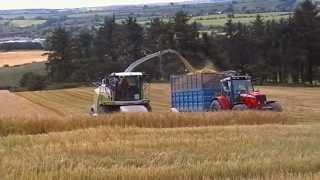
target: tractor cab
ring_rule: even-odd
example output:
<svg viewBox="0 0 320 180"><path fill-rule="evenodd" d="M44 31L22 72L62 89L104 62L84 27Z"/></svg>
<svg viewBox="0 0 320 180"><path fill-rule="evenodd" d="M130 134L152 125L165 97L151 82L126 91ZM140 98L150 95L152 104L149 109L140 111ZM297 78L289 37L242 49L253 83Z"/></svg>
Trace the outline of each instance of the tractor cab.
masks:
<svg viewBox="0 0 320 180"><path fill-rule="evenodd" d="M282 109L280 105L274 101L267 101L266 95L254 90L250 76L231 76L221 80L221 95L214 98L210 107L214 111L222 109L223 110L231 109L236 110L257 109L264 110L268 110L281 111Z"/></svg>
<svg viewBox="0 0 320 180"><path fill-rule="evenodd" d="M222 90L222 94L227 97L227 98L231 104L236 104L241 103L241 95L248 94L249 94L255 91L254 90L251 80L251 77L249 76L234 76L226 78L222 80L221 79Z"/></svg>

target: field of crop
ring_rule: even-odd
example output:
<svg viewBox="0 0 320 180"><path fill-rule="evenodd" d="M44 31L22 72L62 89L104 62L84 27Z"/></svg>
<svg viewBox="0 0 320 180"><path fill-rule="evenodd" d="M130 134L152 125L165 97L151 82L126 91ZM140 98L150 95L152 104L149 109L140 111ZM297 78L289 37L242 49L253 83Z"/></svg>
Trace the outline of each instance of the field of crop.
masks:
<svg viewBox="0 0 320 180"><path fill-rule="evenodd" d="M191 22L196 22L206 26L223 27L227 21L228 20L227 15L210 15L208 16L201 16L193 17L191 20ZM264 20L273 20L278 21L283 18L285 19L288 18L291 13L283 12L273 12L269 13L259 13ZM257 14L235 14L233 19L232 19L234 23L240 22L246 24L248 24L254 21L255 19Z"/></svg>
<svg viewBox="0 0 320 180"><path fill-rule="evenodd" d="M35 104L36 104L51 110L52 111L61 116L65 116L84 115L88 114L91 105L93 100L93 90L90 88L79 88L77 89L54 90L49 91L27 92L15 93L18 95L27 99Z"/></svg>
<svg viewBox="0 0 320 180"><path fill-rule="evenodd" d="M53 117L57 117L57 115L51 111L46 108L40 106L32 103L24 98L18 96L5 90L0 90L0 116L2 117L23 118L38 118Z"/></svg>
<svg viewBox="0 0 320 180"><path fill-rule="evenodd" d="M38 106L51 112L53 116L39 116L35 118L24 117L8 118L0 117L0 176L4 179L274 179L320 179L320 173L320 123L320 88L257 87L260 91L265 92L273 99L280 100L284 106L284 113L254 112L187 113L185 114L169 113L169 86L165 84L151 84L150 95L154 112L146 114L117 114L90 118L87 114L92 98L92 88L82 88L35 92L25 92L15 93L15 97L26 98L31 107ZM17 112L25 113L22 109Z"/></svg>
<svg viewBox="0 0 320 180"><path fill-rule="evenodd" d="M14 51L4 52L0 52L0 67L6 65L12 66L16 65L20 65L35 62L42 62L47 60L47 56L44 56L45 51L39 50L34 50L30 51Z"/></svg>
<svg viewBox="0 0 320 180"><path fill-rule="evenodd" d="M0 140L1 155L0 176L5 179L228 179L319 179L320 134L318 125L314 126L292 126L269 125L265 126L243 126L184 128L159 129L151 128L138 128L102 127L78 130L70 132L54 133L30 136L9 136Z"/></svg>
<svg viewBox="0 0 320 180"><path fill-rule="evenodd" d="M285 113L287 114L291 122L307 123L314 122L320 122L320 89L318 88L271 87L258 87L259 90L266 93L270 100L278 100L283 104ZM78 88L74 89L57 90L34 92L23 92L16 94L27 99L32 102L65 116L80 114L87 114L93 99L93 88ZM151 84L149 95L151 100L151 104L154 112L164 113L169 111L170 104L169 85L167 84Z"/></svg>

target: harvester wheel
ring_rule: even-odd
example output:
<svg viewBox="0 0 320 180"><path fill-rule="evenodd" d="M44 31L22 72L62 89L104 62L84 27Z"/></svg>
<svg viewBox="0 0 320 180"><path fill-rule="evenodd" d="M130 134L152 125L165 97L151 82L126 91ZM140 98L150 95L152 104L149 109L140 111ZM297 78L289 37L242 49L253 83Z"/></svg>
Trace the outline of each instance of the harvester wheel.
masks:
<svg viewBox="0 0 320 180"><path fill-rule="evenodd" d="M91 106L89 112L91 115L95 114L96 112L94 106Z"/></svg>
<svg viewBox="0 0 320 180"><path fill-rule="evenodd" d="M221 110L221 106L219 102L216 100L215 100L211 103L210 107L210 111L213 112L220 111Z"/></svg>
<svg viewBox="0 0 320 180"><path fill-rule="evenodd" d="M248 110L248 107L244 104L240 104L233 106L232 110L239 111L243 111Z"/></svg>
<svg viewBox="0 0 320 180"><path fill-rule="evenodd" d="M152 112L152 108L150 104L146 104L145 107L147 108L148 112Z"/></svg>
<svg viewBox="0 0 320 180"><path fill-rule="evenodd" d="M279 103L275 102L268 104L272 107L272 111L278 112L282 112L283 111L282 107Z"/></svg>
<svg viewBox="0 0 320 180"><path fill-rule="evenodd" d="M111 113L111 111L109 107L107 106L100 105L99 110L100 113Z"/></svg>

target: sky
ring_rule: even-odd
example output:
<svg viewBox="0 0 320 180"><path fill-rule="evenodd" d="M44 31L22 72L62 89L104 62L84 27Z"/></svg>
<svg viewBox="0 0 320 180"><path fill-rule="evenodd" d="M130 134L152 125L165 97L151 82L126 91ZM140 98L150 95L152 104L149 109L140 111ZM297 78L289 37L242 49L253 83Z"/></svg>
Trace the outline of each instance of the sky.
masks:
<svg viewBox="0 0 320 180"><path fill-rule="evenodd" d="M184 0L0 0L0 9L20 9L41 8L73 8L86 7L105 6L116 5L137 4L147 4L151 3L168 2L177 2L186 1Z"/></svg>

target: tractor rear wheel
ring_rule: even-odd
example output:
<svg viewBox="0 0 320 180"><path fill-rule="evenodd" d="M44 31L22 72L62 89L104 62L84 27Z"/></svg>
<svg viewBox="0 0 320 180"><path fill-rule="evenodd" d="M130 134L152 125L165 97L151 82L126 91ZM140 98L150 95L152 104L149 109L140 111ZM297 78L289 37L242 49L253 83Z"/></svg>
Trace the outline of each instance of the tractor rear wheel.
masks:
<svg viewBox="0 0 320 180"><path fill-rule="evenodd" d="M248 110L248 107L244 104L240 104L233 106L232 110L239 111L243 111Z"/></svg>
<svg viewBox="0 0 320 180"><path fill-rule="evenodd" d="M275 102L268 104L272 107L272 111L278 112L282 112L283 111L282 107L279 103Z"/></svg>
<svg viewBox="0 0 320 180"><path fill-rule="evenodd" d="M216 100L215 100L211 103L210 107L210 111L213 112L220 111L222 109L220 103Z"/></svg>

